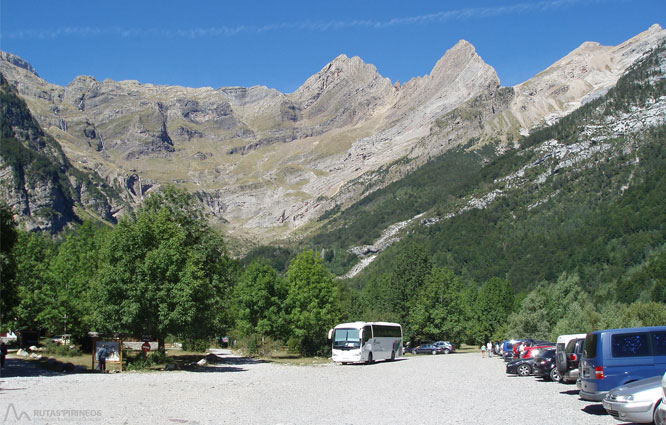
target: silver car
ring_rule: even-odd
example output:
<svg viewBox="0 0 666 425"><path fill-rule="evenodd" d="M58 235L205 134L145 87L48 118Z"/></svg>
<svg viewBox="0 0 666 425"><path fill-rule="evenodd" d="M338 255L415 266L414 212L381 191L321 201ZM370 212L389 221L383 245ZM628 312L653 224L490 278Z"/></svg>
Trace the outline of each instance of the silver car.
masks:
<svg viewBox="0 0 666 425"><path fill-rule="evenodd" d="M610 415L618 421L640 423L651 423L660 424L657 414L658 408L661 403L662 397L662 375L640 380L617 387L609 391L604 397L602 401L602 405Z"/></svg>
<svg viewBox="0 0 666 425"><path fill-rule="evenodd" d="M657 409L655 417L655 425L666 425L666 403L660 403ZM662 400L666 395L666 372L663 376L661 383L662 391Z"/></svg>

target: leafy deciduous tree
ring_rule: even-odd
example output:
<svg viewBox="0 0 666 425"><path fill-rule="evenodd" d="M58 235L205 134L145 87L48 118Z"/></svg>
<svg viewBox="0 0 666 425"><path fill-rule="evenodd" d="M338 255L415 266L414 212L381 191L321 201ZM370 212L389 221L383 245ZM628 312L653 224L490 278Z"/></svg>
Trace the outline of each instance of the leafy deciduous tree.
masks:
<svg viewBox="0 0 666 425"><path fill-rule="evenodd" d="M234 303L236 315L236 328L245 335L256 334L260 336L269 336L281 340L286 334L284 327L285 319L285 302L287 294L283 278L277 272L274 268L262 261L255 260L248 267L241 276L234 289Z"/></svg>
<svg viewBox="0 0 666 425"><path fill-rule="evenodd" d="M12 251L18 240L18 233L11 209L5 203L0 203L0 327L7 327L10 316L8 314L15 306L17 301L15 281L16 269L16 262Z"/></svg>
<svg viewBox="0 0 666 425"><path fill-rule="evenodd" d="M286 303L288 309L292 335L296 340L303 354L314 354L322 351L326 348L327 332L340 318L340 308L338 290L332 275L323 265L322 259L311 250L302 252L290 263L287 275L288 293Z"/></svg>
<svg viewBox="0 0 666 425"><path fill-rule="evenodd" d="M224 262L225 253L222 238L209 228L194 206L194 199L184 191L168 188L164 193L151 196L137 215L121 221L110 234L102 252L103 259L99 273L99 323L102 329L117 332L126 332L136 336L149 334L158 339L162 351L165 337L170 334L191 338L207 338L213 336L220 326L218 317L223 304L222 296L226 293L227 277L220 267Z"/></svg>

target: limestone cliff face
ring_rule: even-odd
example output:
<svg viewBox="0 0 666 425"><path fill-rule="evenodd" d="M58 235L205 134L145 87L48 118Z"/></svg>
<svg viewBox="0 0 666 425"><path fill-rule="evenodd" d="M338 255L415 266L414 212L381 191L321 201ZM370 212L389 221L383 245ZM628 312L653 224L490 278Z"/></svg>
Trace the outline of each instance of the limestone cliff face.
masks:
<svg viewBox="0 0 666 425"><path fill-rule="evenodd" d="M75 210L79 208L102 219L113 222L112 203L120 197L114 198L114 190L105 185L98 176L86 173L73 167L57 142L43 132L39 125L34 119L23 100L19 99L14 89L8 85L4 77L0 73L0 85L1 111L0 126L2 130L0 148L0 196L18 216L18 221L24 229L31 231L35 230L56 233L71 223L81 221Z"/></svg>
<svg viewBox="0 0 666 425"><path fill-rule="evenodd" d="M648 30L617 46L604 46L594 42L586 42L542 72L531 79L515 87L516 96L510 108L510 114L519 122L523 135L536 125L551 124L561 117L573 111L587 101L604 94L609 90L632 64L648 51L666 38L665 31L656 23Z"/></svg>
<svg viewBox="0 0 666 425"><path fill-rule="evenodd" d="M101 81L82 75L63 88L42 80L27 62L10 53L0 53L0 70L26 102L40 125L59 142L68 159L100 175L107 184L122 188L124 200L137 206L147 193L166 183L181 185L194 191L215 220L226 228L230 236L273 240L289 234L334 206L344 206L399 177L438 154L473 137L481 141L491 138L510 140L538 125L551 122L613 85L629 65L666 37L662 29L656 26L617 47L608 47L588 42L531 80L512 88L503 88L493 68L484 62L470 43L461 41L445 53L429 74L400 85L380 76L375 67L356 57L339 56L303 83L295 92L287 94L265 87L192 88L143 84L133 81Z"/></svg>

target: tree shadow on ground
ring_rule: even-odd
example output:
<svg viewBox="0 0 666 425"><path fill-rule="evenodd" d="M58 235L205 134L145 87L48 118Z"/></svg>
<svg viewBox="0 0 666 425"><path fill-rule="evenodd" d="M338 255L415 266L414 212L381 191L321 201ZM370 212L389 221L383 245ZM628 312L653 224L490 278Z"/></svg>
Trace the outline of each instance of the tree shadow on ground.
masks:
<svg viewBox="0 0 666 425"><path fill-rule="evenodd" d="M253 364L268 363L269 361L249 357L229 356L219 356L214 354L200 355L193 354L193 355L174 356L172 359L175 364L181 366L189 365L194 363L195 364L202 359L206 360L207 364L216 365L248 365Z"/></svg>
<svg viewBox="0 0 666 425"><path fill-rule="evenodd" d="M185 367L181 370L189 372L195 372L199 373L203 372L208 373L218 373L225 372L223 373L234 372L246 372L247 370L246 368L230 366L188 366L190 367Z"/></svg>
<svg viewBox="0 0 666 425"><path fill-rule="evenodd" d="M46 360L32 360L17 358L6 358L5 368L1 369L0 374L1 378L23 377L60 376L64 374L91 373L89 369L68 363L56 362L50 363Z"/></svg>

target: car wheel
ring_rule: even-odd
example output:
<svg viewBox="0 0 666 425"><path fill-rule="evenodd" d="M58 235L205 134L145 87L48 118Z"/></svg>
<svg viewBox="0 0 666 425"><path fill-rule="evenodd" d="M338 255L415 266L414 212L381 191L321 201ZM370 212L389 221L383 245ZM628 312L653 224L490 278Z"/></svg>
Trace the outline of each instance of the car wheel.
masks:
<svg viewBox="0 0 666 425"><path fill-rule="evenodd" d="M438 354L437 353L437 351L436 350L432 350L431 354L434 355Z"/></svg>
<svg viewBox="0 0 666 425"><path fill-rule="evenodd" d="M558 370L556 367L552 369L551 370L549 374L551 380L555 382L558 382L560 379L560 375Z"/></svg>
<svg viewBox="0 0 666 425"><path fill-rule="evenodd" d="M661 406L662 401L659 401L656 405L654 409L653 416L653 423L656 425L666 425L666 417L663 417L663 414L660 414L659 410L660 404Z"/></svg>
<svg viewBox="0 0 666 425"><path fill-rule="evenodd" d="M449 354L450 352L450 350L449 349L445 349L444 352L444 354Z"/></svg>
<svg viewBox="0 0 666 425"><path fill-rule="evenodd" d="M532 370L530 366L526 364L524 364L519 366L518 365L517 371L519 376L527 376L531 374Z"/></svg>

